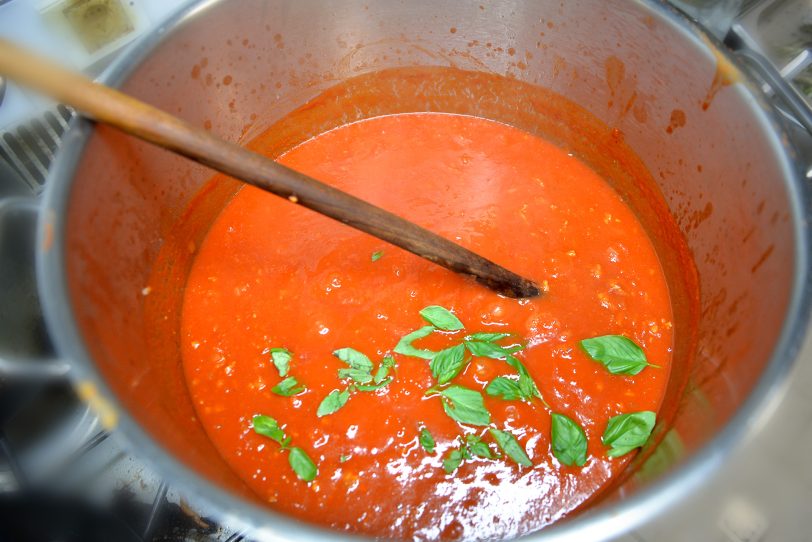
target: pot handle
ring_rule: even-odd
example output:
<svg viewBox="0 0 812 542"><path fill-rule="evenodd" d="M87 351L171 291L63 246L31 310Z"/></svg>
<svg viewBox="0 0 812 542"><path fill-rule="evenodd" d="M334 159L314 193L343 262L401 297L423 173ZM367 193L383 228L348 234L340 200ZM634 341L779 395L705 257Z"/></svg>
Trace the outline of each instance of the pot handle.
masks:
<svg viewBox="0 0 812 542"><path fill-rule="evenodd" d="M802 127L806 130L808 134L812 135L812 111L799 91L790 83L786 80L770 61L761 54L746 47L735 50L735 54L745 65L753 73L774 93Z"/></svg>
<svg viewBox="0 0 812 542"><path fill-rule="evenodd" d="M69 369L69 365L56 357L46 331L37 293L35 273L35 226L40 207L36 199L25 197L10 197L0 200L0 378L32 380L57 379L64 377Z"/></svg>

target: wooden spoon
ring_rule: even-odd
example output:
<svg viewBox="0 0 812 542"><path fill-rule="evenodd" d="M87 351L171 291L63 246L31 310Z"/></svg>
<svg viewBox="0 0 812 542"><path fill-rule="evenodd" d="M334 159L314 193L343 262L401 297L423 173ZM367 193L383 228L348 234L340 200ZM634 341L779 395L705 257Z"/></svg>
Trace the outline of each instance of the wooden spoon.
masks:
<svg viewBox="0 0 812 542"><path fill-rule="evenodd" d="M444 238L389 212L280 164L271 159L229 142L116 90L94 82L81 75L64 69L52 62L0 39L0 74L73 107L92 120L107 124L131 135L194 160L246 183L284 198L388 242L453 271L473 276L478 282L503 295L516 298L536 297L541 293L536 284Z"/></svg>

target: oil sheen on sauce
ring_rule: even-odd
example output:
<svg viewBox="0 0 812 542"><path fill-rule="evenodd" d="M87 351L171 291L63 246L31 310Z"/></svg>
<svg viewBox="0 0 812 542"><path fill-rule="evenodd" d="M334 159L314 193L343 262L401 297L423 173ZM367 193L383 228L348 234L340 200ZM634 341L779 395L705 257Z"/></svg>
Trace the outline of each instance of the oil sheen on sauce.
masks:
<svg viewBox="0 0 812 542"><path fill-rule="evenodd" d="M667 285L652 244L632 212L606 182L576 158L538 137L493 121L460 115L417 113L372 118L328 131L288 151L280 161L439 233L543 285L543 297L521 301L503 298L467 279L301 207L250 187L242 188L217 219L194 261L185 291L182 318L182 352L187 383L200 419L216 447L231 467L271 507L307 521L333 528L393 539L477 539L515 536L546 526L578 508L605 488L635 454L610 459L600 439L609 418L619 414L659 408L669 375L672 345L671 309ZM475 433L492 443L485 429L460 425L445 415L439 398L424 395L435 383L426 360L396 354L395 381L379 392L354 394L338 412L318 419L315 410L329 391L345 388L336 372L345 365L331 353L348 346L367 354L376 365L405 334L425 325L418 312L430 304L452 309L466 327L464 332L432 334L419 345L437 351L476 331L514 332L527 347L519 354L549 405L484 397L494 427L514 433L534 464L526 469L508 460L471 459L450 475L442 469L442 459L462 434ZM643 347L652 366L635 376L613 375L579 349L578 340L606 334L624 334ZM310 484L298 479L276 443L254 432L250 422L256 413L274 417L318 465L318 476ZM568 415L583 427L588 439L588 460L582 468L561 465L551 453L550 410ZM279 397L269 390L281 380L267 352L281 346L295 353L290 371L308 390L294 397ZM502 361L475 357L455 382L480 391L496 376L514 372ZM432 455L418 444L419 428L426 427L437 441Z"/></svg>

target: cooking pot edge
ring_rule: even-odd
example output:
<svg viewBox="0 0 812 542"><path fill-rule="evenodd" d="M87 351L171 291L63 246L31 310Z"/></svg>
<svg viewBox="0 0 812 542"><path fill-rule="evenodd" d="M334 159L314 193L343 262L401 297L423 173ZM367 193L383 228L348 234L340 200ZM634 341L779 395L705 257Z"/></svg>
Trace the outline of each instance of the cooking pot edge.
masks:
<svg viewBox="0 0 812 542"><path fill-rule="evenodd" d="M112 408L117 417L117 436L127 447L149 463L163 476L172 480L188 495L217 510L222 520L253 529L250 536L269 539L308 539L356 540L360 537L313 526L237 498L204 479L178 461L143 431L116 400L92 362L73 318L65 272L66 215L73 176L93 129L93 123L77 116L72 121L49 175L38 223L37 281L48 330L59 352L72 362L71 377L75 386L93 387L104 408ZM797 162L791 159L792 150L775 110L764 100L759 87L747 76L749 93L761 103L760 120L763 128L769 131L773 147L780 152L791 196L796 259L791 299L780 339L756 387L735 415L713 439L683 464L631 497L613 505L596 507L573 520L527 535L527 540L605 540L623 534L657 515L707 478L745 433L769 401L778 398L806 333L812 298L812 282L809 271L810 231L803 214L812 200ZM191 0L163 24L138 40L107 69L99 80L116 88L176 28L203 14L220 0ZM658 0L636 0L644 8L664 16L699 46L712 48L741 68L739 62L701 29Z"/></svg>

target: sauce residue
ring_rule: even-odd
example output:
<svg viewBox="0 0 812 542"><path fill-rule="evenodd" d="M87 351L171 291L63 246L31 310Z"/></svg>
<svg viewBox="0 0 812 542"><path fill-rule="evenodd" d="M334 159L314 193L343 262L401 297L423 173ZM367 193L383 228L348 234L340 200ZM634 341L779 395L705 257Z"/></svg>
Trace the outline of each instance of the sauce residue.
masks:
<svg viewBox="0 0 812 542"><path fill-rule="evenodd" d="M336 128L291 149L279 161L412 220L544 285L546 295L522 302L497 296L472 281L296 205L252 188L243 188L220 214L198 251L186 284L181 326L182 353L187 382L198 416L215 446L234 471L270 506L302 519L341 530L399 539L480 539L518 536L552 523L591 500L621 472L634 454L609 459L600 438L609 419L618 414L659 408L669 379L673 335L668 287L652 243L631 210L603 179L575 158L550 143L515 128L484 119L459 115L423 113L377 117ZM488 434L482 428L464 427L447 417L438 398L423 396L434 383L427 361L398 355L394 381L379 392L356 394L337 413L317 419L316 408L330 391L344 387L336 372L344 366L331 352L351 346L378 362L406 334L424 325L417 312L429 305L447 306L467 326L464 332L428 336L420 346L437 350L475 331L512 331L528 346L517 356L525 363L552 411L568 415L583 427L588 440L588 460L582 468L563 466L550 450L550 411L539 401L523 402L484 397L495 427L513 432L534 464L527 469L505 460L470 459L451 475L442 470L442 459L462 433ZM612 375L578 348L579 339L621 333L641 345L654 365L635 376ZM274 417L319 466L314 482L298 480L276 443L252 431L251 418L259 413ZM290 370L308 390L294 397L278 397L269 390L281 380L267 351L282 346L295 353ZM504 362L476 357L454 382L480 391L495 377L510 372ZM436 439L436 452L430 455L418 443L419 428L426 427ZM253 146L262 152L265 134Z"/></svg>

